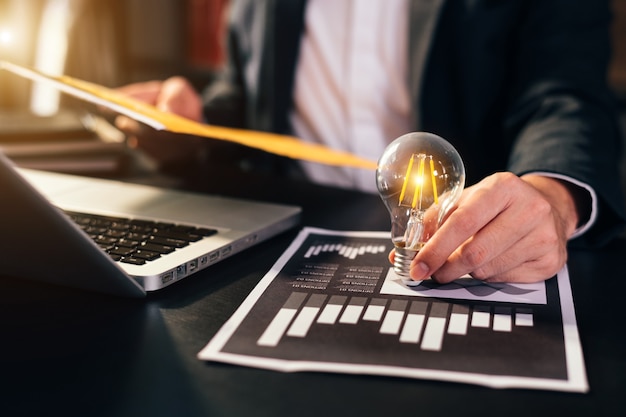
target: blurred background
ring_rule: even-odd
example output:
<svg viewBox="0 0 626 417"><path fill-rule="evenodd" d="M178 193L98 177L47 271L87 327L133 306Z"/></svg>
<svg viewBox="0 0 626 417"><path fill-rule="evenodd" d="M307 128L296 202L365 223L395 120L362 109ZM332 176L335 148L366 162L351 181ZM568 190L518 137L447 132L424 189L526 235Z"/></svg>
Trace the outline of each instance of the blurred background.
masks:
<svg viewBox="0 0 626 417"><path fill-rule="evenodd" d="M11 62L29 65L51 73L63 73L111 87L134 81L159 78L175 74L184 74L200 85L209 81L212 72L222 61L221 37L222 17L228 0L0 0L0 57ZM0 97L0 108L28 107L33 96L28 81L7 83L4 75L5 80Z"/></svg>
<svg viewBox="0 0 626 417"><path fill-rule="evenodd" d="M159 79L178 74L186 76L199 88L208 83L223 61L222 37L223 17L229 0L0 0L0 59L31 66L52 74L65 74L111 87L142 80ZM86 121L82 115L78 119L75 111L63 111L72 107L71 99L59 95L56 91L32 85L30 81L2 72L0 76L0 148L26 166L93 174L112 175L128 167L128 157L121 138L107 126L93 134L93 129L84 130ZM622 108L622 123L626 131L626 0L612 0L614 15L612 30L614 45L613 60L608 77ZM108 153L113 165L104 162L97 168L98 157ZM42 117L33 122L31 117L33 112ZM626 179L626 157L621 171Z"/></svg>
<svg viewBox="0 0 626 417"><path fill-rule="evenodd" d="M64 74L110 87L114 87L136 81L159 79L178 74L186 76L198 89L208 83L223 60L221 43L222 23L227 0L0 0L0 59L32 67L53 75ZM0 74L0 149L19 165L24 167L90 175L112 177L128 175L135 167L142 171L155 169L145 157L129 150L124 144L124 137L111 124L83 103L59 93L56 89L34 83L2 70Z"/></svg>

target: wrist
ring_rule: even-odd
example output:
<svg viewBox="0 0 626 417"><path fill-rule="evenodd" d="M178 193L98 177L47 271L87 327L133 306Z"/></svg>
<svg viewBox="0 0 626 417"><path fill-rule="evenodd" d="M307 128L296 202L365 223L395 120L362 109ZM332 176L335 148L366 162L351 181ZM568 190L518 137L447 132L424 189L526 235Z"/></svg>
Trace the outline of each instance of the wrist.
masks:
<svg viewBox="0 0 626 417"><path fill-rule="evenodd" d="M546 198L559 218L562 224L564 232L567 238L572 236L580 223L582 219L587 219L589 216L589 204L586 204L584 190L572 183L555 178L536 174L528 174L521 177L525 182L532 186Z"/></svg>

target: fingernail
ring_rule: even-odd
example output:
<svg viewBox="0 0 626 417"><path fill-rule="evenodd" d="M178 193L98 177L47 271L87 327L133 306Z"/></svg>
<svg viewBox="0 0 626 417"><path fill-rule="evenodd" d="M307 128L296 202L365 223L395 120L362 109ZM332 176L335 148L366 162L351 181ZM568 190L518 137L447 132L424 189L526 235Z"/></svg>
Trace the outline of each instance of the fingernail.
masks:
<svg viewBox="0 0 626 417"><path fill-rule="evenodd" d="M423 262L419 262L416 264L412 265L411 269L410 270L410 275L412 279L417 280L422 280L428 278L430 274L429 273L429 267Z"/></svg>

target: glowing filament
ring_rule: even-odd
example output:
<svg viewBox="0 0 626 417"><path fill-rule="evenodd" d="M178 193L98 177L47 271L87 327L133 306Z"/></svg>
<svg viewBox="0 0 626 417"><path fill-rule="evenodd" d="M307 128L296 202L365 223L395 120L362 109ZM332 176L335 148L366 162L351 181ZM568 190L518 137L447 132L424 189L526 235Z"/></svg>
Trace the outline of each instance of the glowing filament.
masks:
<svg viewBox="0 0 626 417"><path fill-rule="evenodd" d="M410 206L414 209L422 209L421 205L423 197L424 187L425 183L424 179L425 171L425 160L427 157L431 160L429 165L430 173L430 177L432 185L432 191L434 203L438 205L438 194L436 182L436 178L434 163L432 156L428 156L424 154L413 154L410 159L404 179L399 199L399 204L403 205L407 191L410 183L415 185L412 200ZM419 158L419 163L417 167L417 175L413 174L414 159Z"/></svg>
<svg viewBox="0 0 626 417"><path fill-rule="evenodd" d="M433 160L431 155L430 160L430 168L431 172L430 173L432 182L432 186L434 199L434 203L438 205L438 195L436 182L434 164Z"/></svg>
<svg viewBox="0 0 626 417"><path fill-rule="evenodd" d="M422 195L424 182L423 180L424 172L424 163L425 155L419 154L420 160L418 169L418 173L415 181L416 185L411 206L412 208L416 208L418 201L419 203L419 209L421 210Z"/></svg>
<svg viewBox="0 0 626 417"><path fill-rule="evenodd" d="M410 176L414 159L416 155L415 154L411 156L404 179L402 188L399 199L399 204L402 205L408 184Z"/></svg>

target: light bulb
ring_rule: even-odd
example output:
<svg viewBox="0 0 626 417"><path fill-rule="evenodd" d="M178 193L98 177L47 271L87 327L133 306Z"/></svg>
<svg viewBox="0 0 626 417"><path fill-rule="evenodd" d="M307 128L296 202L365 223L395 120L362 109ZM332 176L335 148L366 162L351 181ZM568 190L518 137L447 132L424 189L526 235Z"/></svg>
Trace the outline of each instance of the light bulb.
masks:
<svg viewBox="0 0 626 417"><path fill-rule="evenodd" d="M465 181L465 169L460 156L454 147L442 138L434 134L422 132L414 132L403 135L391 142L380 157L376 174L378 191L391 216L391 236L395 249L394 271L401 277L409 277L410 264L413 258L438 229L461 195Z"/></svg>

